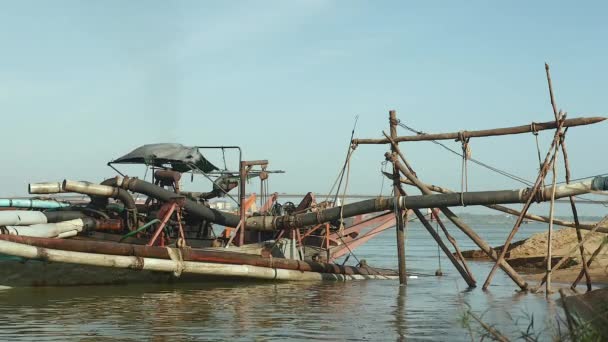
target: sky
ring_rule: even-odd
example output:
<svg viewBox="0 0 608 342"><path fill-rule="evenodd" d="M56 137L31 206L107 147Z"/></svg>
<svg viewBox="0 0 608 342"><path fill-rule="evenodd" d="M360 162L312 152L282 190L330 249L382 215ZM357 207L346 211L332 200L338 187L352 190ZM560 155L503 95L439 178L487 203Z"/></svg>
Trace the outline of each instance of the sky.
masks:
<svg viewBox="0 0 608 342"><path fill-rule="evenodd" d="M271 168L287 171L271 178L271 191L297 193L328 192L344 160L353 124L358 115L355 137L378 138L388 129L388 110L395 109L401 122L425 132L443 132L513 126L553 120L543 63L550 63L557 106L568 112L568 117L607 115L608 29L606 2L517 1L501 2L479 1L265 1L2 1L0 5L0 110L5 119L1 136L3 165L0 187L4 196L25 195L29 182L75 179L99 181L115 174L104 164L145 143L176 142L191 145L241 145L245 159L269 159ZM535 179L538 165L534 136L527 135L471 140L472 157L530 180ZM608 123L569 129L567 140L573 179L608 173L606 132ZM461 159L428 142L402 144L405 154L423 181L460 189ZM387 146L361 145L352 156L348 193L376 194L391 191L379 173ZM469 173L469 190L522 188L522 185L472 164ZM541 153L546 154L553 132L539 134ZM584 206L583 214L605 215L607 207ZM460 149L458 142L445 141L451 148ZM546 213L546 206L536 206L537 213ZM564 171L560 167L557 178L563 181ZM567 207L557 209L565 216Z"/></svg>

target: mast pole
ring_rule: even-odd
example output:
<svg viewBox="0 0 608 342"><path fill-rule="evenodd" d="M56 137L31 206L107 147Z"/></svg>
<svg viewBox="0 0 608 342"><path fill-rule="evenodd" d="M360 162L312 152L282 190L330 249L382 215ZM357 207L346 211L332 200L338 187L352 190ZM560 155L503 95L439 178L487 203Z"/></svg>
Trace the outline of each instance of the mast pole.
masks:
<svg viewBox="0 0 608 342"><path fill-rule="evenodd" d="M397 242L398 264L399 278L400 284L404 285L407 284L406 266L405 247L405 233L403 215L403 210L398 205L395 205L396 225L396 238ZM393 161L393 190L396 204L399 202L399 198L403 190L399 181L400 177L400 173L395 161ZM389 121L390 133L393 138L397 136L397 125L396 110L389 110ZM391 145L391 151L396 154L396 148Z"/></svg>

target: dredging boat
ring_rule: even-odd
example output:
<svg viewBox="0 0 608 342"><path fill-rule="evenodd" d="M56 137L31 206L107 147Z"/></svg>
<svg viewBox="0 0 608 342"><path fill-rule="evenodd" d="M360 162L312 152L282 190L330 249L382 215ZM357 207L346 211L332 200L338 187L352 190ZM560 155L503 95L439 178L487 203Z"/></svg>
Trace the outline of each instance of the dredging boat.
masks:
<svg viewBox="0 0 608 342"><path fill-rule="evenodd" d="M526 213L531 203L555 200L608 189L608 178L599 176L573 183L544 186L542 181L555 161L556 146L563 142L563 128L603 122L602 117L567 119L563 115L550 122L498 129L437 134L418 133L413 136L396 136L396 113L391 111L389 117L391 134L382 139L352 139L342 176L356 147L363 144L390 144L391 150L384 158L393 165L393 173L387 175L393 180L394 196L373 198L338 206L337 198L318 202L312 193L306 194L300 203L278 203L278 195L267 193L269 174L280 172L268 170L268 160L243 160L240 148L235 146L184 146L177 144L155 144L142 146L107 164L119 174L98 184L69 180L29 184L29 193L38 197L0 200L0 285L5 287L90 285L147 282L211 281L217 279L254 279L280 281L350 280L361 279L406 279L403 245L404 229L409 214L414 214L435 240L470 287L476 286L476 282L454 240L441 223L443 231L457 253L453 255L420 209L429 209L440 224L440 218L436 213L440 211L472 240L524 290L528 285L498 253L448 208L455 206L482 205L518 216L512 235L524 219L528 219L602 232L602 222L587 228L577 222L565 222ZM409 141L455 139L463 143L463 151L471 138L542 131L556 128L554 139L534 185L520 189L470 192L452 192L444 188L424 183L419 179L399 149L398 142ZM398 271L371 267L363 260L353 267L336 261L384 230L396 227L399 264ZM220 150L225 161L225 150L238 152L238 170L229 171L224 161L224 169L217 168L200 151ZM208 192L187 191L181 188L184 175L210 180L212 187ZM144 164L147 172L142 179L127 176L117 168L125 164ZM246 185L252 178L260 181L260 209L255 208L256 194L248 195ZM220 196L238 205L238 212L230 212L215 202ZM407 195L400 184L414 185L423 195ZM517 212L500 204L524 203L524 209ZM230 194L235 188L238 193L236 199ZM145 181L149 172L152 181Z"/></svg>
<svg viewBox="0 0 608 342"><path fill-rule="evenodd" d="M333 262L382 231L394 226L395 216L385 213L365 219L359 217L338 222L317 224L305 230L289 228L276 231L244 225L242 218L265 217L317 212L332 205L331 201L317 202L313 194L309 192L297 206L291 202L278 203L278 194L266 194L269 174L283 172L267 170L268 161L241 161L240 148L232 146L204 147L188 147L178 144L154 144L142 146L108 164L120 175L97 184L66 180L60 182L30 183L29 194L46 197L4 200L0 217L0 286L55 286L117 284L139 282L207 281L226 278L240 278L282 280L304 280L391 279L397 276L395 271L370 267L366 265L344 266ZM225 161L225 149L238 151L240 170L220 169L207 160L200 151L212 148L221 150ZM209 192L184 191L180 184L185 173L209 180L213 186ZM152 175L152 182L126 176L116 167L124 164L143 164ZM256 193L245 196L247 181L254 178L260 181L262 206L258 211L255 207ZM214 200L221 197L232 200L240 207L239 214L212 208L220 206ZM229 192L238 187L238 198L234 198ZM224 229L217 235L214 228ZM82 195L66 196L67 192Z"/></svg>

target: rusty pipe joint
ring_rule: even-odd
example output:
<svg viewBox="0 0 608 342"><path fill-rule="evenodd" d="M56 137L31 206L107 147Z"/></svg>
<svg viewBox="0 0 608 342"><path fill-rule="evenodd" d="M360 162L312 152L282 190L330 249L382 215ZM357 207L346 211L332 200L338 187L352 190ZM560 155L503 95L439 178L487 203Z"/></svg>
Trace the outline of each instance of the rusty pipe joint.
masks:
<svg viewBox="0 0 608 342"><path fill-rule="evenodd" d="M276 222L275 224L276 217L272 216L254 216L246 219L245 226L247 230L264 231L272 231L276 230Z"/></svg>
<svg viewBox="0 0 608 342"><path fill-rule="evenodd" d="M53 194L60 193L64 192L62 186L62 182L44 182L40 183L32 183L28 184L28 190L29 194Z"/></svg>

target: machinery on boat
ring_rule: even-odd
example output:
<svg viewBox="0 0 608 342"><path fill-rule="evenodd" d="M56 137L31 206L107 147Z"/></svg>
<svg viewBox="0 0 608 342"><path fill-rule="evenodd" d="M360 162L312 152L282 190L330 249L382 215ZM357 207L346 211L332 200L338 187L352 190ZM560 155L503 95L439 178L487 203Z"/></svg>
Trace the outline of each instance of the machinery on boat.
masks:
<svg viewBox="0 0 608 342"><path fill-rule="evenodd" d="M235 146L205 146L189 147L178 144L154 144L142 146L107 164L119 174L98 184L71 180L29 184L29 193L38 197L31 199L15 199L6 206L18 208L0 211L0 244L13 244L0 252L13 257L4 259L0 274L4 286L100 284L140 281L169 281L231 277L274 279L306 279L391 278L396 275L394 271L369 268L365 264L354 268L332 263L382 231L394 226L395 219L390 212L364 219L359 215L353 219L335 220L298 229L288 228L273 231L254 229L243 224L247 218L313 213L331 207L331 201L317 202L313 193L308 193L297 205L291 202L279 203L277 193L267 194L269 175L284 172L268 170L268 160L243 161L240 148ZM126 176L119 168L127 164L144 165L151 181ZM188 175L194 185L196 176L211 182L211 189L205 192L187 191L183 186ZM206 159L200 151L220 150L225 167L219 168ZM228 170L226 163L226 150L237 153L240 170ZM133 272L133 268L147 271L152 259L164 260L167 266L150 272ZM260 194L246 195L247 182L259 181ZM234 213L225 203L234 203L238 211ZM114 267L121 262L127 262L127 268ZM199 270L209 262L210 270ZM98 262L98 256L104 256L106 261ZM113 268L105 267L107 259ZM192 273L189 266L197 266Z"/></svg>

